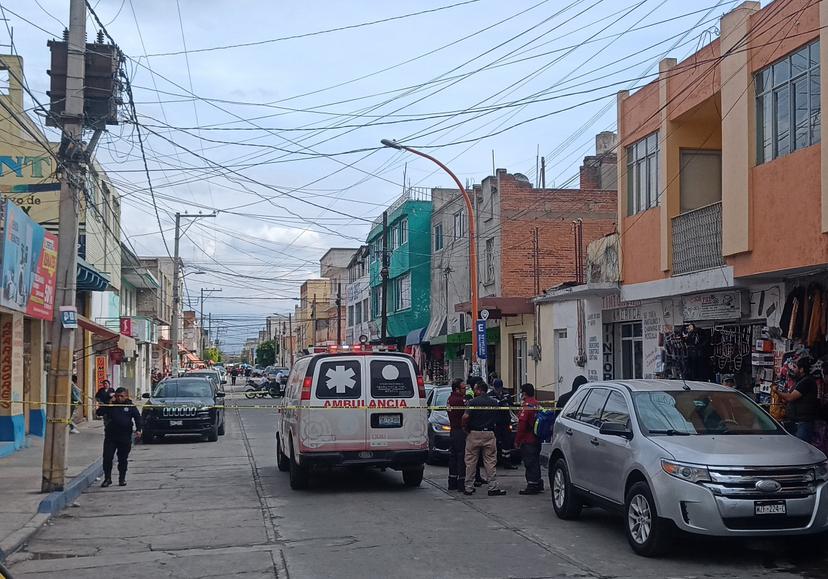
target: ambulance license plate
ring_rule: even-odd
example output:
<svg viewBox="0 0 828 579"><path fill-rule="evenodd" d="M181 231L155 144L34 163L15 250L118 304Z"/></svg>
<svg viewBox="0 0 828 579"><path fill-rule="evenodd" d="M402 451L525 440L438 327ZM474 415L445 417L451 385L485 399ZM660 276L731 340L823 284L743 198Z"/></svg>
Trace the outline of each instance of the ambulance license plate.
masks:
<svg viewBox="0 0 828 579"><path fill-rule="evenodd" d="M398 413L393 414L374 414L372 417L372 426L376 428L400 428L402 425L402 415Z"/></svg>
<svg viewBox="0 0 828 579"><path fill-rule="evenodd" d="M755 515L786 515L786 504L784 500L782 501L754 501L754 507Z"/></svg>
<svg viewBox="0 0 828 579"><path fill-rule="evenodd" d="M170 426L183 426L183 421L181 420L171 420L170 422Z"/></svg>

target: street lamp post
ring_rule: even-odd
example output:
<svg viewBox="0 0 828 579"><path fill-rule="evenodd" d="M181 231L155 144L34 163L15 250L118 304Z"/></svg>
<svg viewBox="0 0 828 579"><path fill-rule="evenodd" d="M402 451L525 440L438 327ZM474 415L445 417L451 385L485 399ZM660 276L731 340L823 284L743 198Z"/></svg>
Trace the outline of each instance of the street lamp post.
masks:
<svg viewBox="0 0 828 579"><path fill-rule="evenodd" d="M467 208L469 233L469 259L470 277L471 311L475 325L479 315L478 300L478 267L476 243L476 218L471 197L456 175L445 165L434 157L422 152L388 139L382 139L381 143L385 146L398 150L404 150L421 157L428 159L437 165L453 179L463 196ZM478 345L476 337L472 337L472 364L476 364L478 360Z"/></svg>

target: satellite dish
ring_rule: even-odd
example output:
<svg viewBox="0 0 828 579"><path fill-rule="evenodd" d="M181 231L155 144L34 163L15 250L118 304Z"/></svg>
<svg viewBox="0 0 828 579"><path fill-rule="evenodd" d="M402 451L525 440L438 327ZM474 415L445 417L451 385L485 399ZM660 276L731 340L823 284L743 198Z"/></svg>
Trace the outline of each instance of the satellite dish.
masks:
<svg viewBox="0 0 828 579"><path fill-rule="evenodd" d="M531 182L527 176L521 173L514 173L514 178L518 181L519 181L532 184L531 183Z"/></svg>

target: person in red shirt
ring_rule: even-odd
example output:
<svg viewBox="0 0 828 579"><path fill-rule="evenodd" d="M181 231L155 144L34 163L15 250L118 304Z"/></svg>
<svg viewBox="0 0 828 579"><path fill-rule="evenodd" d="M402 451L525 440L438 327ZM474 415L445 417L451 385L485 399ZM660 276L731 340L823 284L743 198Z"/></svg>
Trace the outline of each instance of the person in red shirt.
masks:
<svg viewBox="0 0 828 579"><path fill-rule="evenodd" d="M452 392L447 401L448 408L456 408L447 411L451 429L450 434L451 448L449 460L448 490L456 490L463 491L465 483L465 464L464 459L465 453L466 433L462 426L462 420L465 409L465 394L466 386L462 378L457 378L452 381Z"/></svg>
<svg viewBox="0 0 828 579"><path fill-rule="evenodd" d="M526 489L520 491L519 495L532 495L542 493L544 489L540 467L540 442L534 432L534 428L538 406L538 402L535 396L535 389L532 383L526 383L521 386L521 392L523 396L522 408L518 418L518 425L515 443L520 449L525 468L525 476L527 483Z"/></svg>

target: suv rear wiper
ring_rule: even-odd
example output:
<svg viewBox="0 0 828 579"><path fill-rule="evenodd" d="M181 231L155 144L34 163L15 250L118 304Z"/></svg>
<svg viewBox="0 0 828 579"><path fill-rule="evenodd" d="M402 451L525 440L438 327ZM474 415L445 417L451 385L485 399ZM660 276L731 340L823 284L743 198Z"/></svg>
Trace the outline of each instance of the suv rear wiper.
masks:
<svg viewBox="0 0 828 579"><path fill-rule="evenodd" d="M684 431L680 431L673 429L666 429L658 430L648 429L648 434L662 434L670 436L689 436L691 433Z"/></svg>

